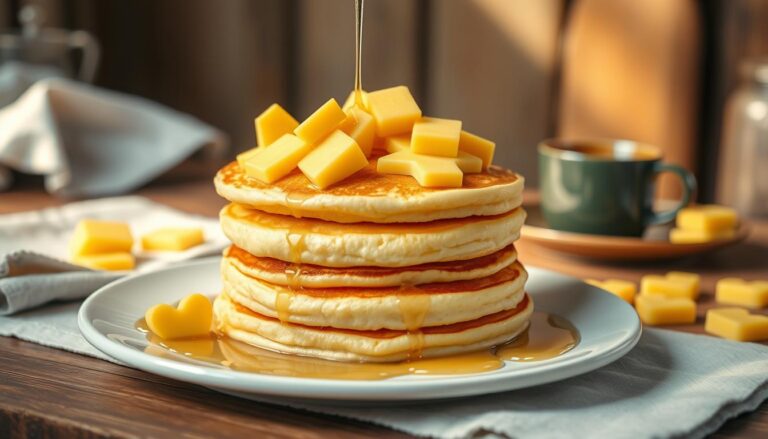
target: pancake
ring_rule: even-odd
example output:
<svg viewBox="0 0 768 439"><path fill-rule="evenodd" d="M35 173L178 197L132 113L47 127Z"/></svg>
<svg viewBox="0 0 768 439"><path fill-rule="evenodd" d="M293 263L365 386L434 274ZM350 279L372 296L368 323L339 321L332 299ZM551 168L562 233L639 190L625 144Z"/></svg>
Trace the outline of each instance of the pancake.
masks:
<svg viewBox="0 0 768 439"><path fill-rule="evenodd" d="M361 330L391 329L398 330L414 330L424 326L440 326L471 320L513 308L523 299L527 273L518 262L490 276L478 279L411 286L374 288L293 288L268 283L241 273L236 266L224 260L222 267L223 291L235 302L256 313L283 321L302 325Z"/></svg>
<svg viewBox="0 0 768 439"><path fill-rule="evenodd" d="M410 176L378 174L375 155L366 168L330 187L322 190L316 187L297 169L278 181L268 184L247 176L236 162L229 163L217 173L214 182L217 192L229 201L271 213L314 218L341 223L368 222L382 223L423 222L449 218L459 218L502 214L522 205L523 177L509 170L493 165L486 172L475 174L465 174L462 188L423 188Z"/></svg>
<svg viewBox="0 0 768 439"><path fill-rule="evenodd" d="M214 303L217 330L230 338L265 349L291 354L344 361L393 362L419 356L425 358L455 354L477 350L506 342L519 334L527 327L529 317L533 310L533 303L527 295L515 308L470 321L452 325L425 327L418 333L390 330L366 331L356 331L282 323L278 320L254 313L235 303L225 294L220 294Z"/></svg>
<svg viewBox="0 0 768 439"><path fill-rule="evenodd" d="M372 266L387 267L402 267L429 263L472 259L494 253L508 246L517 239L526 214L521 207L500 215L437 220L426 223L414 223L385 224L369 223L341 224L316 219L277 215L246 208L237 204L230 204L221 210L220 217L222 230L232 243L255 256L268 257L291 262L332 267Z"/></svg>
<svg viewBox="0 0 768 439"><path fill-rule="evenodd" d="M224 251L224 260L245 275L278 285L288 285L312 288L343 287L384 287L397 286L405 284L414 285L439 282L449 282L487 277L516 262L517 254L512 244L492 254L468 260L430 263L407 267L349 267L337 268L306 264L301 265L299 269L291 263L272 258L254 256L235 246L231 246Z"/></svg>

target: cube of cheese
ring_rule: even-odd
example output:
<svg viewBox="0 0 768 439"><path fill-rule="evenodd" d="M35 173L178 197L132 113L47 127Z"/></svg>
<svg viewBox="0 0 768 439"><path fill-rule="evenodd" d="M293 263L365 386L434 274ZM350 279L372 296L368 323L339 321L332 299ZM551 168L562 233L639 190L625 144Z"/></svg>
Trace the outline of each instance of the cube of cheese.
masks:
<svg viewBox="0 0 768 439"><path fill-rule="evenodd" d="M682 274L678 273L671 276L647 275L643 276L641 283L641 294L648 295L671 297L680 297L695 300L699 294L699 283L698 276L694 274Z"/></svg>
<svg viewBox="0 0 768 439"><path fill-rule="evenodd" d="M737 224L738 218L735 210L726 206L712 205L698 205L684 208L679 211L676 217L676 223L677 227L684 230L702 232L713 234L735 229Z"/></svg>
<svg viewBox="0 0 768 439"><path fill-rule="evenodd" d="M268 148L264 148L258 153L244 162L245 173L266 183L271 183L283 177L295 169L299 161L305 157L312 149L312 145L291 134L285 134Z"/></svg>
<svg viewBox="0 0 768 439"><path fill-rule="evenodd" d="M363 152L354 139L341 131L337 130L326 138L311 152L299 162L298 166L305 175L317 186L323 189L350 176L368 165L368 161Z"/></svg>
<svg viewBox="0 0 768 439"><path fill-rule="evenodd" d="M125 252L117 252L113 253L107 253L88 255L80 255L72 257L72 262L78 265L97 270L117 271L132 270L135 266L135 258L131 253Z"/></svg>
<svg viewBox="0 0 768 439"><path fill-rule="evenodd" d="M151 251L155 250L166 251L182 251L195 246L202 244L204 241L203 229L199 228L166 227L156 230L143 236L141 241L143 249Z"/></svg>
<svg viewBox="0 0 768 439"><path fill-rule="evenodd" d="M482 166L483 170L487 169L492 163L495 150L495 142L489 140L463 130L461 132L459 143L459 150L464 151L472 155L479 157L482 161Z"/></svg>
<svg viewBox="0 0 768 439"><path fill-rule="evenodd" d="M125 223L121 222L86 219L80 221L77 225L73 236L70 242L71 256L91 255L104 253L125 252L130 252L133 245L133 238L129 226Z"/></svg>
<svg viewBox="0 0 768 439"><path fill-rule="evenodd" d="M384 141L386 152L393 153L398 152L406 150L410 150L410 142L411 140L410 135L402 135L398 136L387 137Z"/></svg>
<svg viewBox="0 0 768 439"><path fill-rule="evenodd" d="M478 173L482 171L482 160L478 157L474 156L463 151L459 151L455 161L458 166L463 173ZM390 137L385 139L385 148L387 152L392 153L403 151L410 150L410 137L406 135Z"/></svg>
<svg viewBox="0 0 768 439"><path fill-rule="evenodd" d="M246 161L257 154L261 149L258 147L256 147L245 151L241 153L236 156L236 159L239 165L244 168L244 162Z"/></svg>
<svg viewBox="0 0 768 439"><path fill-rule="evenodd" d="M462 122L458 120L444 119L428 117L424 117L415 122L412 129L411 140L411 150L417 154L424 154L448 157L456 157L458 153Z"/></svg>
<svg viewBox="0 0 768 439"><path fill-rule="evenodd" d="M256 131L257 145L263 147L269 146L285 134L292 133L295 128L299 125L298 121L294 118L278 104L273 104L265 111L255 118L254 122Z"/></svg>
<svg viewBox="0 0 768 439"><path fill-rule="evenodd" d="M739 341L759 341L768 340L768 316L752 314L743 309L737 308L719 308L709 310L706 315L705 326L705 330L710 333L728 339Z"/></svg>
<svg viewBox="0 0 768 439"><path fill-rule="evenodd" d="M718 281L716 285L716 301L719 303L737 305L758 309L763 308L768 306L768 281L756 281L748 282L739 278L725 278Z"/></svg>
<svg viewBox="0 0 768 439"><path fill-rule="evenodd" d="M609 292L619 297L632 305L634 301L637 289L636 284L632 282L618 279L607 279L603 281L589 279L584 282Z"/></svg>
<svg viewBox="0 0 768 439"><path fill-rule="evenodd" d="M666 278L674 281L675 280L683 282L690 284L692 289L696 291L693 298L694 300L698 297L700 289L701 276L695 273L684 272L678 271L671 271L666 273Z"/></svg>
<svg viewBox="0 0 768 439"><path fill-rule="evenodd" d="M471 173L480 173L483 168L483 161L478 157L470 154L463 151L459 151L457 156L455 159L456 163L462 171L462 172L466 174Z"/></svg>
<svg viewBox="0 0 768 439"><path fill-rule="evenodd" d="M346 126L339 129L349 135L357 144L364 153L366 157L370 156L373 146L376 129L375 121L371 115L362 109L356 106L345 110L347 117L352 119L351 126Z"/></svg>
<svg viewBox="0 0 768 439"><path fill-rule="evenodd" d="M695 322L696 318L696 304L692 299L686 298L671 298L660 296L645 295L641 294L635 298L635 305L638 314L643 323L650 325L690 324Z"/></svg>
<svg viewBox="0 0 768 439"><path fill-rule="evenodd" d="M342 106L342 110L347 110L355 106L362 106L362 109L367 111L368 106L367 103L368 95L366 91L361 91L361 103L356 102L355 91L353 90L349 95Z"/></svg>
<svg viewBox="0 0 768 439"><path fill-rule="evenodd" d="M673 228L670 232L669 238L671 243L678 244L698 244L720 240L731 239L735 236L735 230L725 230L717 232L702 231L696 230L690 230L678 228Z"/></svg>
<svg viewBox="0 0 768 439"><path fill-rule="evenodd" d="M313 113L294 130L294 134L308 144L315 144L337 129L338 126L346 119L347 115L339 106L335 99L330 99Z"/></svg>
<svg viewBox="0 0 768 439"><path fill-rule="evenodd" d="M404 86L398 86L368 93L367 97L368 105L368 109L376 121L378 137L386 137L403 134L410 132L414 124L421 116L421 110L416 103L408 88Z"/></svg>
<svg viewBox="0 0 768 439"><path fill-rule="evenodd" d="M415 178L420 185L426 187L461 187L463 180L463 173L456 163L456 158L440 157L415 154L411 150L406 150L380 157L377 162L377 172L384 174L409 175Z"/></svg>

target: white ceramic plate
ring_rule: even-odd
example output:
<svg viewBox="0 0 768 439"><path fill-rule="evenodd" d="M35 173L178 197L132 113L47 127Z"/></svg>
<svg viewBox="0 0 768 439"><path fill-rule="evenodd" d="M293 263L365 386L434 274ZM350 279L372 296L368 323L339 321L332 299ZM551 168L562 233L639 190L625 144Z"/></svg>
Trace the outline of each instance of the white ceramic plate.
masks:
<svg viewBox="0 0 768 439"><path fill-rule="evenodd" d="M268 395L297 398L379 401L414 400L468 396L513 390L561 380L591 371L613 362L632 349L641 335L641 325L633 308L615 296L570 277L531 267L527 289L532 296L537 310L557 314L570 320L580 332L581 342L572 350L554 359L527 363L507 363L500 370L471 375L433 376L404 376L378 381L365 381L295 378L236 371L204 364L180 355L169 358L161 358L143 352L149 343L144 335L133 326L149 307L158 303L173 303L193 292L215 295L219 290L219 258L209 258L153 272L134 275L103 287L84 302L79 313L79 327L86 339L104 353L133 367L160 375L244 396Z"/></svg>

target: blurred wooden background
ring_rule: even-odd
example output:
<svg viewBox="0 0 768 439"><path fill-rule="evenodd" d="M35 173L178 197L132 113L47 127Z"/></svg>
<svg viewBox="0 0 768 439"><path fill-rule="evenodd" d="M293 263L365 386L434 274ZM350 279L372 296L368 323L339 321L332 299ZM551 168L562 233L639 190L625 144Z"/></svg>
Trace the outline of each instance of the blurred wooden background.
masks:
<svg viewBox="0 0 768 439"><path fill-rule="evenodd" d="M466 128L498 141L497 161L526 175L531 186L537 184L536 143L550 136L616 136L651 142L663 147L670 160L687 166L699 174L705 200L711 193L723 100L736 82L735 70L742 59L768 55L768 2L761 0L517 0L366 0L363 83L368 90L400 84L408 84L427 115L462 118ZM230 134L234 152L254 145L252 118L272 102L279 102L300 119L330 96L343 100L353 85L353 0L37 0L49 10L47 25L90 30L104 46L97 84L141 95L194 115ZM0 27L16 27L15 11L25 0L0 0Z"/></svg>

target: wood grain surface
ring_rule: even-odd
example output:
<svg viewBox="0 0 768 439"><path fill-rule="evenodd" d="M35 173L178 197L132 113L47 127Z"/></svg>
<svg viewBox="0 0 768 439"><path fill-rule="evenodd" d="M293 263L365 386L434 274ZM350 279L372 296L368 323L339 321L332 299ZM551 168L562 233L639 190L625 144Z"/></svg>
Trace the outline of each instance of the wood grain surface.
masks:
<svg viewBox="0 0 768 439"><path fill-rule="evenodd" d="M369 424L225 396L202 387L175 381L100 360L0 336L0 438L181 437L252 437L295 438L406 437L404 434ZM704 276L704 294L699 321L694 325L670 328L690 332L702 332L701 314L712 304L711 293L714 279L728 275L751 277L767 274L768 222L756 223L752 237L740 248L696 262L681 262L673 265L636 267L595 265L583 261L563 259L521 244L520 256L527 264L545 267L581 277L614 277L637 280L643 273L668 270L673 268L701 272ZM186 181L181 177L161 181L137 192L154 200L188 212L214 216L225 202L214 193L209 178ZM36 185L28 185L8 193L0 193L0 213L23 211L62 204L66 201L43 194ZM768 404L764 403L757 411L729 421L714 437L768 437Z"/></svg>

